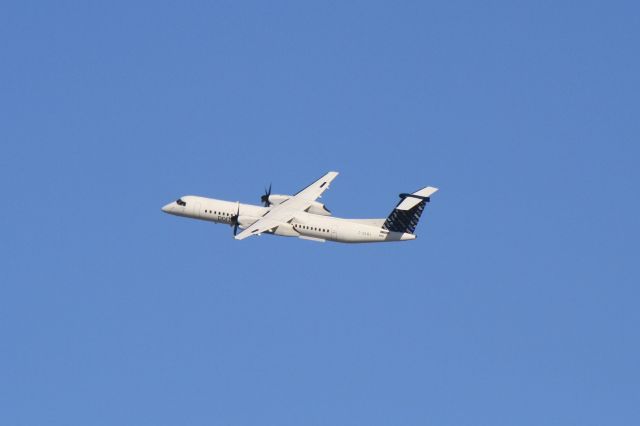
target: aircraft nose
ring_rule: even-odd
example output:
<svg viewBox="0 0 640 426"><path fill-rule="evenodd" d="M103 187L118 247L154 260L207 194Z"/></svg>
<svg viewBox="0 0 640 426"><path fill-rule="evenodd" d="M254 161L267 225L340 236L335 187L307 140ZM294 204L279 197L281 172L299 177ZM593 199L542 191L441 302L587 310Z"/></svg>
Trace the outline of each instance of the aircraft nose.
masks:
<svg viewBox="0 0 640 426"><path fill-rule="evenodd" d="M169 203L162 207L161 210L166 213L170 213L172 211L173 207L173 203Z"/></svg>

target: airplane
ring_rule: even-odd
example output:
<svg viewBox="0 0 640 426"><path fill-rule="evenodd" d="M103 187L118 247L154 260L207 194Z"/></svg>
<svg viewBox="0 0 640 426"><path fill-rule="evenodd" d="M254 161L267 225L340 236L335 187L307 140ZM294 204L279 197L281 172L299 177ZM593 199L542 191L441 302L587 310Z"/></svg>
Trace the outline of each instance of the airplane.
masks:
<svg viewBox="0 0 640 426"><path fill-rule="evenodd" d="M271 194L271 184L261 197L263 206L226 201L191 195L185 196L162 207L161 211L173 215L232 225L235 240L241 240L254 235L269 234L292 237L319 242L364 243L404 241L417 239L414 232L426 204L438 188L428 186L412 193L401 193L399 202L387 218L375 219L349 219L334 217L324 204L317 201L339 173L332 170L294 195ZM238 233L239 227L243 231Z"/></svg>

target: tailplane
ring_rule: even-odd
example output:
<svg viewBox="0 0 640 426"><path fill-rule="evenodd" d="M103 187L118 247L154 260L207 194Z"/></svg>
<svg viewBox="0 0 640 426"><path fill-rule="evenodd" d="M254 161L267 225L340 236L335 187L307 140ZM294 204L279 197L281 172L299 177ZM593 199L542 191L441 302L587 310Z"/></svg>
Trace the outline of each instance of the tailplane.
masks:
<svg viewBox="0 0 640 426"><path fill-rule="evenodd" d="M436 192L439 188L431 187L425 187L411 194L405 193L400 194L401 200L385 221L382 228L394 232L408 233L413 234L425 207L426 203L430 201L430 196Z"/></svg>

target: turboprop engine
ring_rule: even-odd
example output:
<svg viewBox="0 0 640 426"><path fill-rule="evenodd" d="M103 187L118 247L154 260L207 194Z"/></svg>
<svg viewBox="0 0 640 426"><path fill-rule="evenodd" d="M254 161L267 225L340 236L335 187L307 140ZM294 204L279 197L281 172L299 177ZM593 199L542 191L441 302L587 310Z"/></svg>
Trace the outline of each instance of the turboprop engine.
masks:
<svg viewBox="0 0 640 426"><path fill-rule="evenodd" d="M248 227L261 218L257 217L241 215L240 215L237 219L238 225L244 229Z"/></svg>
<svg viewBox="0 0 640 426"><path fill-rule="evenodd" d="M292 225L288 223L284 223L276 228L274 231L275 236L276 235L285 236L296 237L300 235L293 227Z"/></svg>
<svg viewBox="0 0 640 426"><path fill-rule="evenodd" d="M328 210L324 204L316 201L314 201L312 205L307 209L307 212L314 214L325 216L331 216L331 212Z"/></svg>
<svg viewBox="0 0 640 426"><path fill-rule="evenodd" d="M268 196L267 200L269 205L278 205L292 197L288 195L272 194Z"/></svg>

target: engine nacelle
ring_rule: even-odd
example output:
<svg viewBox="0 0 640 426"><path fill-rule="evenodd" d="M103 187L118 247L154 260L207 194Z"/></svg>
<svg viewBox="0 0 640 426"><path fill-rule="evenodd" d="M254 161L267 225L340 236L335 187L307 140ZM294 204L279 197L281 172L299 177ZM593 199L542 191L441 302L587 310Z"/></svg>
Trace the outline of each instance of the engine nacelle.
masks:
<svg viewBox="0 0 640 426"><path fill-rule="evenodd" d="M294 228L291 224L287 223L283 223L283 224L278 226L274 231L275 236L276 235L283 236L296 237L300 235Z"/></svg>
<svg viewBox="0 0 640 426"><path fill-rule="evenodd" d="M250 226L258 220L261 218L257 217L242 215L241 214L238 218L238 224L240 228L245 229Z"/></svg>
<svg viewBox="0 0 640 426"><path fill-rule="evenodd" d="M268 199L270 204L274 205L278 205L292 197L289 195L273 194L271 195L270 195Z"/></svg>
<svg viewBox="0 0 640 426"><path fill-rule="evenodd" d="M325 216L331 216L331 212L326 208L324 204L316 201L314 201L311 206L307 209L307 212L313 214Z"/></svg>

